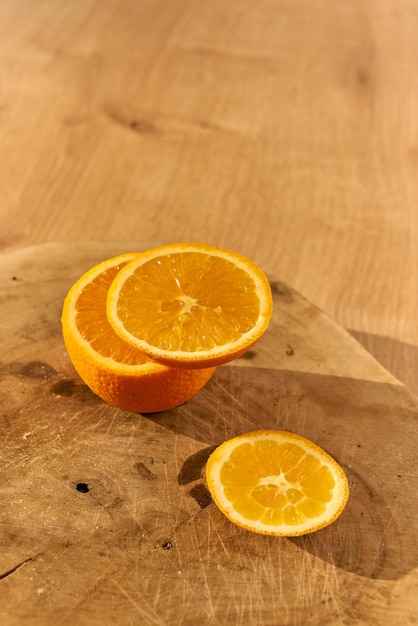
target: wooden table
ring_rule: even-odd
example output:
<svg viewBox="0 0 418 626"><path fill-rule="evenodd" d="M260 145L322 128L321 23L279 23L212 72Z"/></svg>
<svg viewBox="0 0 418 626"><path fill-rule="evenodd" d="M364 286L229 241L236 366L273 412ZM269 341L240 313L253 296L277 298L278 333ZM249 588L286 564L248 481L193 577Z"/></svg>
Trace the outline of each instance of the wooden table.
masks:
<svg viewBox="0 0 418 626"><path fill-rule="evenodd" d="M122 250L133 242L203 241L236 249L253 259L275 280L294 290L333 319L347 342L344 328L375 357L384 370L354 349L354 369L343 376L354 376L356 365L367 361L365 379L401 387L405 406L413 406L418 392L418 71L418 1L354 0L347 2L313 0L208 0L89 0L85 2L4 0L0 4L0 119L2 166L0 170L0 249L3 267L10 271L16 259L34 259L34 266L58 262L60 246L75 245L78 265L109 250ZM367 602L336 605L323 619L303 613L280 613L279 604L269 613L230 611L225 619L212 610L195 622L190 606L178 614L146 604L118 579L103 604L103 612L88 612L89 594L79 603L75 594L72 612L51 600L39 606L49 583L51 595L54 565L51 559L48 581L28 591L38 556L26 545L13 543L13 533L9 533L0 570L0 610L4 624L51 624L59 618L63 624L247 624L251 614L255 624L406 624L418 619L418 607L412 605L416 579L408 566L390 587L367 587L374 607L380 601L380 613L367 616ZM1 362L4 376L11 355L18 360L27 349L8 333L12 327L3 315ZM90 566L88 541L79 548L77 577ZM99 564L96 560L88 584L94 604L94 589L100 586ZM57 572L70 540L54 552ZM37 498L22 475L20 484L33 503ZM155 559L155 569L167 567L160 551ZM75 525L83 534L88 512ZM129 571L120 551L117 558L129 579ZM115 607L122 594L126 602L119 615ZM101 484L105 500L113 486ZM65 355L56 353L57 363L64 367ZM2 588L7 582L7 602L2 602ZM408 491L410 477L405 476L402 489ZM7 401L2 402L3 419L7 418ZM140 464L136 470L145 474L150 468ZM202 603L209 589L202 583ZM39 380L52 373L36 371ZM154 600L159 593L150 579ZM217 528L218 550L223 541ZM15 608L23 601L28 611ZM29 427L18 435L29 437ZM263 595L261 576L257 593Z"/></svg>

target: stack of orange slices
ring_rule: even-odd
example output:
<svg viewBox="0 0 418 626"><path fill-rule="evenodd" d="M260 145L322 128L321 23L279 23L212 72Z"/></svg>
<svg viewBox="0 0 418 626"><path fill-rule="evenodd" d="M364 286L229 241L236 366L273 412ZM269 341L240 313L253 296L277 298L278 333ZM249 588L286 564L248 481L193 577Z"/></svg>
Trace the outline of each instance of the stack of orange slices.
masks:
<svg viewBox="0 0 418 626"><path fill-rule="evenodd" d="M180 405L195 395L209 380L217 366L236 358L250 348L266 330L272 314L272 296L267 278L258 266L242 255L227 249L196 243L182 243L157 247L145 252L124 254L107 260L92 268L75 283L68 293L63 306L62 319L63 338L70 358L78 374L96 394L110 404L126 410L144 413L163 411Z"/></svg>

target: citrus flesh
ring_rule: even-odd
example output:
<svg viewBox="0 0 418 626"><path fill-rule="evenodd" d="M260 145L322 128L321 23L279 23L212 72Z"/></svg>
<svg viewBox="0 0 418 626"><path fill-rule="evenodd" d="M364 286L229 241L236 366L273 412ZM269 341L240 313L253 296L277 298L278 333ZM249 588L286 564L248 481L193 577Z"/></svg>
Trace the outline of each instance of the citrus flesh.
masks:
<svg viewBox="0 0 418 626"><path fill-rule="evenodd" d="M270 287L266 276L258 266L244 256L226 249L203 244L185 243L159 247L145 252L130 262L118 273L109 290L107 304L107 316L114 330L121 338L146 354L156 362L179 367L199 368L219 365L235 359L255 343L266 330L272 314L272 299Z"/></svg>
<svg viewBox="0 0 418 626"><path fill-rule="evenodd" d="M144 413L159 412L178 406L191 398L203 387L213 374L215 367L199 370L181 370L155 363L143 353L122 340L114 331L107 320L106 307L108 289L118 273L126 264L139 256L135 253L127 253L107 260L97 265L84 274L72 287L65 298L62 314L62 329L64 341L68 354L76 371L93 392L110 404L122 409Z"/></svg>
<svg viewBox="0 0 418 626"><path fill-rule="evenodd" d="M345 507L349 494L348 481L342 468L329 454L311 441L299 435L285 431L264 430L244 434L223 443L209 457L206 468L206 481L214 502L228 519L239 526L257 533L281 536L293 536L302 535L319 530L335 521Z"/></svg>

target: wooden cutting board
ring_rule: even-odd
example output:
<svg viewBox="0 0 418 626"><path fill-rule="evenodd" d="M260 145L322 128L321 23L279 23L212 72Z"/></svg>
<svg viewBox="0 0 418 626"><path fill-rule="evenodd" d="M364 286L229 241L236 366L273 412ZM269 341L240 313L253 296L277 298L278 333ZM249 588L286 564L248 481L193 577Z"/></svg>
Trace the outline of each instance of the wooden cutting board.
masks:
<svg viewBox="0 0 418 626"><path fill-rule="evenodd" d="M0 460L0 624L60 625L258 625L413 624L418 616L416 593L418 557L417 541L416 436L418 400L332 320L288 286L272 277L275 311L268 332L249 353L232 364L219 367L210 383L193 399L177 409L154 415L131 414L108 406L90 392L74 372L61 339L60 316L63 299L71 284L92 265L115 254L150 247L144 244L80 243L72 245L44 245L2 255L1 272L0 432L2 445ZM209 451L226 438L258 428L288 429L315 440L342 464L349 478L351 497L341 517L328 528L297 539L273 538L250 533L229 523L211 502L202 475Z"/></svg>

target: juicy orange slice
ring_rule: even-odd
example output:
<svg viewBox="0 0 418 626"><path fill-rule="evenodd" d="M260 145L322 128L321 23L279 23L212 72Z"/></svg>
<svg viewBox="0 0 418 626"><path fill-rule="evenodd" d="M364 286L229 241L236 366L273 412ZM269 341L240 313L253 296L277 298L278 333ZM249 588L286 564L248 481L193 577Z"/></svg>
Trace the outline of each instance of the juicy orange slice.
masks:
<svg viewBox="0 0 418 626"><path fill-rule="evenodd" d="M283 536L294 536L306 534L320 529L332 523L341 513L348 499L349 494L348 481L342 468L331 456L310 440L296 434L284 431L263 430L242 435L223 443L209 457L206 468L207 485L215 503L230 521L246 529L263 534Z"/></svg>
<svg viewBox="0 0 418 626"><path fill-rule="evenodd" d="M244 352L257 341L266 330L272 314L272 297L268 280L260 268L245 257L229 250L208 245L191 243L184 243L164 246L145 252L125 266L117 275L109 290L107 309L109 322L121 338L146 354L154 361L178 367L190 367L197 368L218 365L232 360Z"/></svg>
<svg viewBox="0 0 418 626"><path fill-rule="evenodd" d="M117 256L107 260L92 268L75 283L68 293L64 302L62 314L62 332L67 351L75 369L91 390L108 403L125 410L144 413L163 411L179 405L188 400L198 392L213 374L214 368L198 370L180 370L155 363L141 352L125 342L114 332L107 319L106 312L106 304L108 289L118 272L138 255L134 253Z"/></svg>

